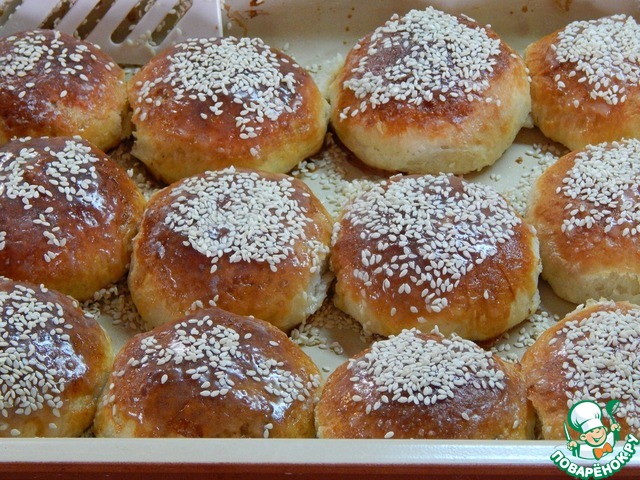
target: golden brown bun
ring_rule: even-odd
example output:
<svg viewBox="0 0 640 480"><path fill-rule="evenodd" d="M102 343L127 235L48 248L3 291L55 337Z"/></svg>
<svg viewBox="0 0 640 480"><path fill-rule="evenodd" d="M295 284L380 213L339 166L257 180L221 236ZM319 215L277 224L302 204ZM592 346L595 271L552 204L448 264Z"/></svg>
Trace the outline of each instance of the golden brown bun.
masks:
<svg viewBox="0 0 640 480"><path fill-rule="evenodd" d="M535 420L533 409L527 399L525 385L518 366L504 361L483 350L473 343L456 336L446 338L437 333L425 334L414 329L375 343L371 347L339 367L328 379L316 408L316 422L319 438L486 439L532 439Z"/></svg>
<svg viewBox="0 0 640 480"><path fill-rule="evenodd" d="M224 170L204 173L175 183L152 198L143 218L139 235L135 239L129 283L133 300L149 328L177 319L192 310L213 305L241 315L253 315L286 330L298 324L320 307L328 287L328 254L332 225L329 215L320 202L301 181L285 175L229 168Z"/></svg>
<svg viewBox="0 0 640 480"><path fill-rule="evenodd" d="M467 339L482 340L497 336L523 320L537 308L539 301L537 282L540 269L537 238L532 228L526 224L498 193L488 187L467 182L456 176L397 176L359 195L346 209L339 223L331 256L331 264L337 278L334 301L337 306L360 322L366 331L387 336L412 327L429 332L436 326L445 334L454 332Z"/></svg>
<svg viewBox="0 0 640 480"><path fill-rule="evenodd" d="M86 316L75 301L57 292L29 283L15 282L0 276L0 333L2 346L0 350L0 393L2 400L0 408L0 437L64 437L79 436L91 425L99 396L111 370L113 356L109 338L94 318Z"/></svg>
<svg viewBox="0 0 640 480"><path fill-rule="evenodd" d="M530 101L528 79L522 59L489 28L482 28L468 17L447 15L430 7L423 11L413 10L403 17L395 16L371 35L360 40L351 51L330 88L332 125L343 143L365 163L381 169L414 173L464 173L480 169L495 162L511 144L530 113ZM386 41L399 43L385 48ZM442 41L442 46L436 46L435 41ZM443 72L441 62L446 64Z"/></svg>
<svg viewBox="0 0 640 480"><path fill-rule="evenodd" d="M640 136L640 64L637 53L640 48L640 28L632 17L618 15L595 20L574 22L530 45L525 51L525 61L530 73L531 81L532 114L534 122L546 136L565 145L573 150L582 148L586 145ZM623 66L612 66L611 57L620 60Z"/></svg>
<svg viewBox="0 0 640 480"><path fill-rule="evenodd" d="M264 321L240 316L212 307L139 335L130 340L116 357L109 387L105 389L94 423L94 434L105 437L315 437L314 408L320 383L320 374L311 359L281 331Z"/></svg>
<svg viewBox="0 0 640 480"><path fill-rule="evenodd" d="M259 39L226 38L193 40L177 45L153 58L129 83L129 100L132 106L136 140L132 153L145 163L152 173L167 183L202 172L233 166L285 173L321 147L328 123L328 106L310 75L285 54L267 46Z"/></svg>
<svg viewBox="0 0 640 480"><path fill-rule="evenodd" d="M127 271L131 250L131 241L137 230L144 206L144 199L124 170L102 152L84 140L60 137L13 141L0 149L0 274L13 279L40 283L81 300L89 298L99 289L121 278Z"/></svg>
<svg viewBox="0 0 640 480"><path fill-rule="evenodd" d="M0 39L0 146L17 137L70 136L79 135L104 150L114 147L130 134L124 71L107 55L93 45L57 31L37 30L18 34Z"/></svg>
<svg viewBox="0 0 640 480"><path fill-rule="evenodd" d="M640 175L640 139L591 146L565 155L543 173L534 185L528 205L527 220L535 227L540 240L543 268L542 275L550 284L557 295L571 302L580 303L593 298L603 298L640 302L640 221L637 217L640 201L638 182Z"/></svg>
<svg viewBox="0 0 640 480"><path fill-rule="evenodd" d="M565 439L564 426L569 408L580 400L597 400L603 407L610 399L617 399L621 402L614 417L621 427L621 439L630 433L636 434L640 428L640 401L637 396L640 389L640 377L638 373L638 344L640 340L640 307L626 302L601 301L581 306L543 333L522 357L522 371L527 384L528 395L536 410L542 427L541 432L544 439Z"/></svg>

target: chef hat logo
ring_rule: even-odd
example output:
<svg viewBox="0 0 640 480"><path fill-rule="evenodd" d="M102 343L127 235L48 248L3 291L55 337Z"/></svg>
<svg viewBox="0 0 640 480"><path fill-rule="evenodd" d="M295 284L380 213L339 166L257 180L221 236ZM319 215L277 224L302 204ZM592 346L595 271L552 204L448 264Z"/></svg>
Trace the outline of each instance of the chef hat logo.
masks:
<svg viewBox="0 0 640 480"><path fill-rule="evenodd" d="M603 428L604 426L602 422L602 411L599 405L593 401L585 400L577 403L572 406L567 417L572 428L577 431L584 434L596 428Z"/></svg>

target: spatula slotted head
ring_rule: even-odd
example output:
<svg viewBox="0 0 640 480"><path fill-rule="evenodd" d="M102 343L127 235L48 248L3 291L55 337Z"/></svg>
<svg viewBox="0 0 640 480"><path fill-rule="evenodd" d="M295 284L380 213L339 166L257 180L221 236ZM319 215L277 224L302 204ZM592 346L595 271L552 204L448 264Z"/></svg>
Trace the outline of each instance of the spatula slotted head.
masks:
<svg viewBox="0 0 640 480"><path fill-rule="evenodd" d="M53 28L73 35L98 45L118 63L129 65L142 65L159 51L173 44L188 38L208 38L222 35L220 0L0 0L0 36L7 36L20 31L41 28Z"/></svg>

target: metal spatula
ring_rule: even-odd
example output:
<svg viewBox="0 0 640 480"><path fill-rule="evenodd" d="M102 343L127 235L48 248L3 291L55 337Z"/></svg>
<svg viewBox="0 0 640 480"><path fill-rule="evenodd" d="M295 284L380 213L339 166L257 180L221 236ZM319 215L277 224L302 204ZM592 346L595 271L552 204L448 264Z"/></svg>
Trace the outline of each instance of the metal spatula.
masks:
<svg viewBox="0 0 640 480"><path fill-rule="evenodd" d="M53 28L73 35L98 45L119 64L141 65L159 51L186 38L200 38L222 36L222 29L220 0L0 0L0 36L6 36L19 31L40 28Z"/></svg>

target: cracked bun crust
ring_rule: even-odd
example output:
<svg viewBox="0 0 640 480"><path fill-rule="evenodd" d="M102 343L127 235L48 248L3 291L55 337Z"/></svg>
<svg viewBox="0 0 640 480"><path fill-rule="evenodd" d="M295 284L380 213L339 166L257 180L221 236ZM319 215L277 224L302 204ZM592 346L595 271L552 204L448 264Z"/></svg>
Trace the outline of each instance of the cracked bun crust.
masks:
<svg viewBox="0 0 640 480"><path fill-rule="evenodd" d="M153 58L129 83L129 99L132 105L136 139L132 153L145 163L153 174L167 183L198 173L232 166L284 173L321 148L328 122L328 105L310 75L285 54L269 47L259 39L225 37L227 38L191 40L177 45Z"/></svg>
<svg viewBox="0 0 640 480"><path fill-rule="evenodd" d="M413 327L429 332L436 326L445 334L455 332L462 337L477 340L493 338L519 323L536 310L539 303L537 284L540 267L537 239L534 232L498 193L488 187L467 182L455 176L396 176L356 197L346 208L335 232L331 263L337 279L334 300L336 306L358 320L366 331L387 336Z"/></svg>
<svg viewBox="0 0 640 480"><path fill-rule="evenodd" d="M2 402L0 408L0 437L73 437L82 435L91 425L99 396L111 370L113 356L109 337L95 319L86 315L75 301L65 295L30 283L16 282L0 277L0 335L3 345L0 349L0 363L1 367L0 388Z"/></svg>
<svg viewBox="0 0 640 480"><path fill-rule="evenodd" d="M105 151L116 146L130 134L129 115L124 71L107 55L95 46L66 34L49 30L37 30L17 34L0 39L0 145L19 137L66 136L78 135Z"/></svg>
<svg viewBox="0 0 640 480"><path fill-rule="evenodd" d="M529 86L523 60L488 27L481 27L468 17L447 15L430 7L425 10L413 10L403 17L395 16L371 35L360 40L347 56L346 61L331 86L332 124L341 141L365 163L380 169L413 173L467 173L493 164L511 144L528 117L530 110Z"/></svg>
<svg viewBox="0 0 640 480"><path fill-rule="evenodd" d="M203 310L135 337L126 344L116 358L109 386L105 390L94 422L94 433L100 437L281 437L294 438L315 436L314 407L320 384L319 371L309 357L282 332L270 324L261 320L235 315L216 308Z"/></svg>
<svg viewBox="0 0 640 480"><path fill-rule="evenodd" d="M134 183L122 168L102 152L84 140L58 137L14 141L0 148L0 274L13 279L40 283L80 300L88 299L98 290L118 280L126 273L130 260L132 238L136 234L144 206L144 199Z"/></svg>
<svg viewBox="0 0 640 480"><path fill-rule="evenodd" d="M615 15L595 20L574 22L530 45L525 52L525 61L531 77L532 114L534 122L547 137L563 144L572 150L580 149L588 145L640 136L640 61L637 53L640 49L640 27L632 16Z"/></svg>
<svg viewBox="0 0 640 480"><path fill-rule="evenodd" d="M375 343L368 349L342 365L328 378L316 409L316 420L319 438L476 439L532 439L535 420L533 409L527 399L524 380L517 365L506 362L483 350L472 342L454 336L447 338L437 333L426 334L415 330L406 330L398 335Z"/></svg>
<svg viewBox="0 0 640 480"><path fill-rule="evenodd" d="M142 317L149 328L174 320L195 309L213 305L241 315L253 315L286 330L298 324L319 308L326 294L330 277L327 272L332 222L324 207L303 182L285 175L229 168L221 171L203 173L175 183L152 198L146 211L139 234L135 239L129 283L132 297Z"/></svg>

